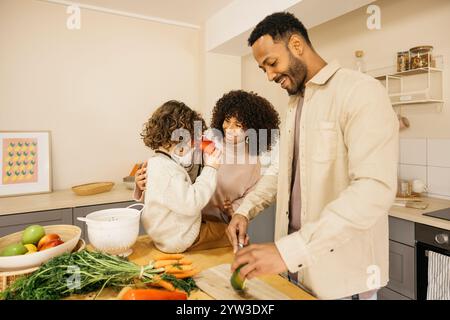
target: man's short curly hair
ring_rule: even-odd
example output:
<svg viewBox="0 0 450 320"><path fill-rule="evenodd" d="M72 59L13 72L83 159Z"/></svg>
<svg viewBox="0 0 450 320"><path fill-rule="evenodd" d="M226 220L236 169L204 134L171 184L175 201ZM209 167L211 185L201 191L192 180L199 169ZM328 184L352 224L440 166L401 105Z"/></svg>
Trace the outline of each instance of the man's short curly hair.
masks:
<svg viewBox="0 0 450 320"><path fill-rule="evenodd" d="M260 22L257 25L252 32L248 40L248 45L251 46L261 37L265 35L269 35L275 40L285 39L287 36L291 36L293 34L297 34L301 35L309 46L312 46L308 34L307 30L302 23L293 14L286 12L278 12L270 15L266 17Z"/></svg>
<svg viewBox="0 0 450 320"><path fill-rule="evenodd" d="M253 92L248 92L241 90L234 90L222 96L217 102L212 112L211 127L220 131L224 135L223 125L224 121L234 117L242 124L244 130L255 129L257 138L257 146L256 151L258 155L264 150L260 150L260 138L259 129L266 129L267 135L267 150L271 150L272 143L276 141L272 141L272 130L278 130L280 123L279 115L273 106L269 101Z"/></svg>
<svg viewBox="0 0 450 320"><path fill-rule="evenodd" d="M154 150L156 150L160 147L168 149L173 143L177 143L177 141L172 140L172 133L177 129L184 129L188 130L192 139L194 139L194 121L200 121L202 126L202 131L206 129L206 125L204 120L200 114L190 108L182 102L174 100L170 100L158 108L144 125L143 131L140 134L144 142L144 144Z"/></svg>

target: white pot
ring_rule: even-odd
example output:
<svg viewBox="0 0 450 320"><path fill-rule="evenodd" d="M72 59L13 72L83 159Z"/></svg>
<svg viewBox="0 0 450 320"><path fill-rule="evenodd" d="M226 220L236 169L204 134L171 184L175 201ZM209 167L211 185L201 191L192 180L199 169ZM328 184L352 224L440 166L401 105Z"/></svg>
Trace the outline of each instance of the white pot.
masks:
<svg viewBox="0 0 450 320"><path fill-rule="evenodd" d="M78 218L78 220L86 222L89 241L98 251L104 252L115 255L128 256L132 252L131 248L135 243L139 235L140 215L143 209L139 210L130 208L137 205L143 206L143 204L134 204L126 208L121 208L109 209L97 211L87 215L85 218Z"/></svg>

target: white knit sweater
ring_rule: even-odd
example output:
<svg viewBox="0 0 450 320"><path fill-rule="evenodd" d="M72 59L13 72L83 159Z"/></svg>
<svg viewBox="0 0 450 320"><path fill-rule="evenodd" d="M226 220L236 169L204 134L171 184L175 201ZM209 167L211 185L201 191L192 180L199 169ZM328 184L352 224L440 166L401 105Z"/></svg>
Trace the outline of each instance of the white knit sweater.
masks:
<svg viewBox="0 0 450 320"><path fill-rule="evenodd" d="M201 219L201 210L208 202L215 191L217 180L217 170L206 165L193 185L186 170L165 154L158 153L148 160L146 185L148 189L145 196L145 207L142 216L142 222L145 229L157 248L163 252L172 253L183 252L194 243L200 231Z"/></svg>

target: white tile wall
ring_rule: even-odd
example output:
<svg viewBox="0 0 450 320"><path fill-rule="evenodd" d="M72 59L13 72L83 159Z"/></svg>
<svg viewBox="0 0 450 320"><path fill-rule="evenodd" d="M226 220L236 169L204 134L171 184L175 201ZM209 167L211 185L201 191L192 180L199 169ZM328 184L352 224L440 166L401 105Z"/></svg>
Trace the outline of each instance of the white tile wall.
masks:
<svg viewBox="0 0 450 320"><path fill-rule="evenodd" d="M410 165L400 164L399 169L399 175L402 180L413 180L418 179L424 181L426 184L427 178L427 167L425 166Z"/></svg>
<svg viewBox="0 0 450 320"><path fill-rule="evenodd" d="M423 166L427 165L427 139L400 139L400 164L420 165L424 165Z"/></svg>
<svg viewBox="0 0 450 320"><path fill-rule="evenodd" d="M450 168L450 139L428 139L427 144L427 150L428 148L427 156L428 160L427 162L428 166L442 167L446 167Z"/></svg>
<svg viewBox="0 0 450 320"><path fill-rule="evenodd" d="M450 168L439 167L435 167L429 166L428 169L428 185L429 193L441 195L446 196L450 196Z"/></svg>
<svg viewBox="0 0 450 320"><path fill-rule="evenodd" d="M426 183L428 187L428 195L446 199L450 199L450 139L400 139L399 178L407 180L420 179Z"/></svg>

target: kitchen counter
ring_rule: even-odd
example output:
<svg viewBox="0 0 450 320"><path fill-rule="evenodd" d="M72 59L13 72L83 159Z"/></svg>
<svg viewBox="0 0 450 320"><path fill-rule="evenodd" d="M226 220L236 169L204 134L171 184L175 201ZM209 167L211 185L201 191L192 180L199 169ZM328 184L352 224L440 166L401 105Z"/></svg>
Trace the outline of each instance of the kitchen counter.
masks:
<svg viewBox="0 0 450 320"><path fill-rule="evenodd" d="M70 189L55 191L51 193L0 198L0 216L3 215L60 209L105 204L120 202L132 201L133 191L126 188L123 183L116 183L111 191L89 196L78 196Z"/></svg>
<svg viewBox="0 0 450 320"><path fill-rule="evenodd" d="M423 214L443 209L450 208L450 201L436 198L423 197L421 198L424 202L429 204L428 208L424 210L409 208L394 206L392 206L389 212L390 216L406 220L439 228L447 230L450 230L450 221L445 220L432 217L424 216Z"/></svg>
<svg viewBox="0 0 450 320"><path fill-rule="evenodd" d="M195 267L204 270L214 266L226 263L231 263L233 260L233 254L231 248L221 248L217 249L189 252L183 254L192 261ZM279 275L265 276L258 278L291 298L297 300L315 300L315 298ZM130 260L140 265L145 265L157 255L161 253L153 245L148 236L141 236L133 247L133 252L129 257ZM198 290L191 293L189 300L212 300L213 298L204 292ZM111 289L105 289L97 299L108 300L115 299L118 293ZM70 300L86 300L93 299L96 293L87 295L80 295L69 297Z"/></svg>

